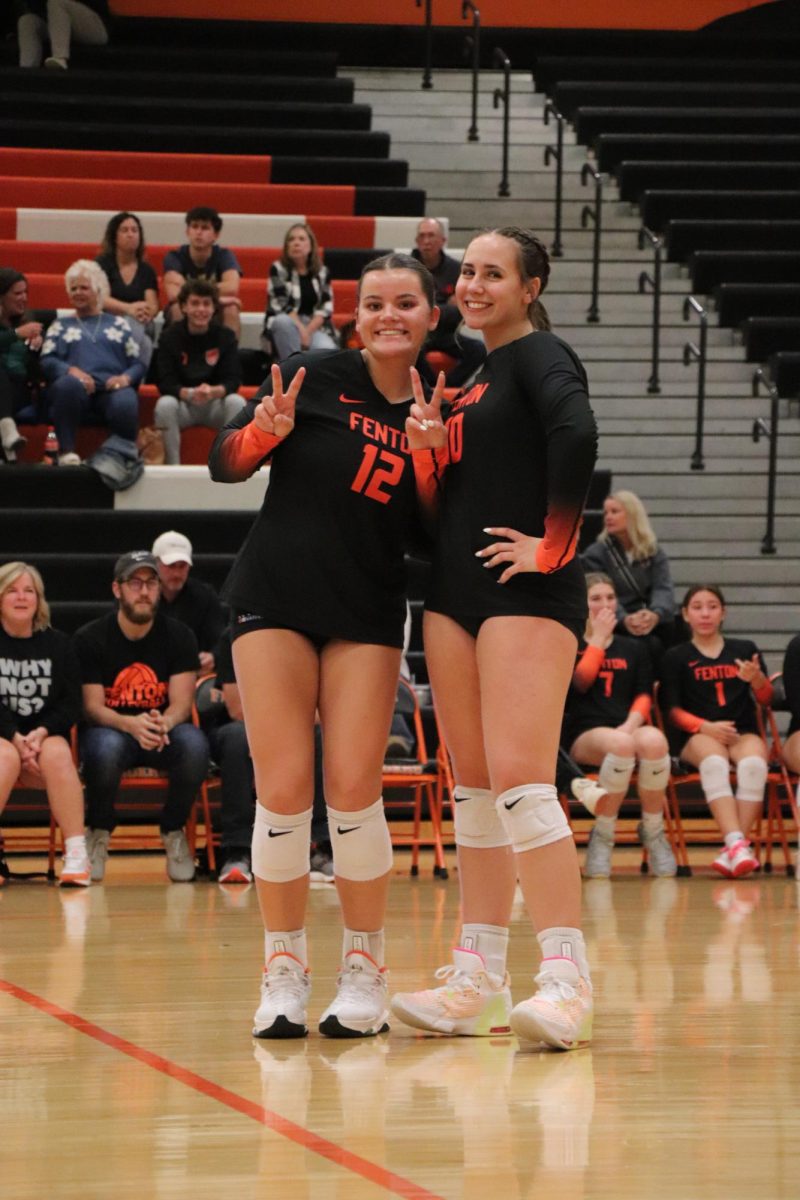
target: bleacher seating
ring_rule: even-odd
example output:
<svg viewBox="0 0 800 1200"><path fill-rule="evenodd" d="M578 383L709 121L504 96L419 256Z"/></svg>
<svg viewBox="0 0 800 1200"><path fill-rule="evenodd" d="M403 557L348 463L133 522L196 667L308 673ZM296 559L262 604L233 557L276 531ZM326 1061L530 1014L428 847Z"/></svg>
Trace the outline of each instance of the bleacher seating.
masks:
<svg viewBox="0 0 800 1200"><path fill-rule="evenodd" d="M639 206L644 224L655 232L663 231L668 221L679 219L705 219L717 221L728 219L777 221L790 219L800 211L800 190L776 190L772 191L647 189L642 195Z"/></svg>
<svg viewBox="0 0 800 1200"><path fill-rule="evenodd" d="M792 316L800 312L800 283L722 283L713 291L720 326L738 327L746 318L753 316Z"/></svg>
<svg viewBox="0 0 800 1200"><path fill-rule="evenodd" d="M746 319L741 326L747 362L763 362L778 351L800 351L800 318L786 317L753 316Z"/></svg>
<svg viewBox="0 0 800 1200"><path fill-rule="evenodd" d="M710 218L699 220L671 219L665 230L667 258L675 262L686 261L693 251L703 249L729 249L739 247L748 252L760 250L800 250L800 220L775 221L771 220L715 220Z"/></svg>
<svg viewBox="0 0 800 1200"><path fill-rule="evenodd" d="M599 170L616 174L619 163L626 160L645 160L740 161L800 161L800 134L774 134L756 135L739 133L700 134L686 131L680 134L668 133L599 133L592 143Z"/></svg>
<svg viewBox="0 0 800 1200"><path fill-rule="evenodd" d="M729 83L733 79L744 82L765 80L794 82L799 78L800 64L796 59L779 60L772 58L730 58L723 54L697 57L683 56L679 64L670 56L656 57L650 54L621 56L576 55L543 55L538 58L533 73L537 90L552 95L556 84L562 81L617 81L623 79L633 81L674 81L677 73L685 82L696 81L722 80Z"/></svg>
<svg viewBox="0 0 800 1200"><path fill-rule="evenodd" d="M601 106L578 107L575 116L575 129L579 144L590 145L600 133L679 133L734 134L795 134L798 126L798 113L796 108L753 108L741 107L719 108L706 107L662 108L649 106L633 107Z"/></svg>
<svg viewBox="0 0 800 1200"><path fill-rule="evenodd" d="M730 162L698 161L621 160L616 169L620 199L636 203L645 189L683 189L724 190L745 188L749 191L762 190L780 190L796 188L800 183L800 157L797 161L785 162L734 161Z"/></svg>
<svg viewBox="0 0 800 1200"><path fill-rule="evenodd" d="M770 377L781 398L795 399L800 396L800 352L787 351L771 354L768 363Z"/></svg>
<svg viewBox="0 0 800 1200"><path fill-rule="evenodd" d="M728 250L697 250L689 255L688 262L692 291L709 294L719 284L731 282L749 283L782 282L800 283L800 251L784 250L774 251L732 249Z"/></svg>

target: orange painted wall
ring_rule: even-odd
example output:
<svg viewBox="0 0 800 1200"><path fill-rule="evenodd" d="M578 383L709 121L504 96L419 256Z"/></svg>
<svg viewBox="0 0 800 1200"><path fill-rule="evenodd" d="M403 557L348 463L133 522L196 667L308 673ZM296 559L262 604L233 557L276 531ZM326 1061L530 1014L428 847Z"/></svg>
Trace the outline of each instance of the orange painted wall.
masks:
<svg viewBox="0 0 800 1200"><path fill-rule="evenodd" d="M699 28L723 16L760 6L764 0L602 0L483 0L479 4L483 26L505 26L568 28L573 27L690 30ZM149 17L191 17L197 19L257 20L375 25L418 25L424 23L424 7L418 8L413 0L395 0L391 5L374 0L346 0L345 4L334 6L328 0L244 0L227 0L223 6L216 0L111 0L111 9L119 15ZM461 26L461 0L432 0L434 24Z"/></svg>

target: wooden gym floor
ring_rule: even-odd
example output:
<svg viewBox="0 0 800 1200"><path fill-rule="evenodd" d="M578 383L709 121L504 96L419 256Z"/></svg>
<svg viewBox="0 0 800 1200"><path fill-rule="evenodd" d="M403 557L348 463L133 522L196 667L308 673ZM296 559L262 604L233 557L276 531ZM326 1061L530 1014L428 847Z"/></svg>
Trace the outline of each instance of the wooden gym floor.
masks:
<svg viewBox="0 0 800 1200"><path fill-rule="evenodd" d="M597 995L593 1049L562 1055L540 1052L511 1038L450 1040L419 1034L397 1023L386 1037L361 1041L257 1042L250 1037L263 948L254 889L166 883L160 856L112 856L105 885L67 893L41 881L13 882L0 890L0 1192L5 1200L279 1200L368 1200L388 1196L482 1200L794 1200L800 1193L800 921L797 885L782 874L730 883L699 872L692 879L654 880L638 877L635 850L619 850L620 877L586 883L585 924ZM430 985L434 968L446 962L458 925L457 882L407 878L400 854L386 931L394 990ZM309 924L314 984L310 1017L318 1016L332 992L340 945L335 889L319 884L312 889ZM515 998L528 994L535 955L522 907L515 910L510 961Z"/></svg>

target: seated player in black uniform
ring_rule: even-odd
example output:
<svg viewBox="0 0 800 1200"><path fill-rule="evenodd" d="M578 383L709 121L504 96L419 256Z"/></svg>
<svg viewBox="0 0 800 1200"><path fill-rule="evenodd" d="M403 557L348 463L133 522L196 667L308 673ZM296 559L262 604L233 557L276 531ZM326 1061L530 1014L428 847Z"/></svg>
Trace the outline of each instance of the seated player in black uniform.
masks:
<svg viewBox="0 0 800 1200"><path fill-rule="evenodd" d="M404 548L418 518L417 483L407 433L412 397L411 368L438 315L430 273L408 256L393 254L371 262L361 275L356 320L364 349L300 354L275 367L258 396L217 438L210 457L211 477L227 483L245 479L269 459L272 471L263 506L237 558L223 593L233 609L233 654L255 773L257 801L251 860L265 926L266 965L253 1033L266 1038L301 1037L307 1033L308 966L305 929L313 787L315 713L321 720L329 833L345 929L337 995L320 1018L320 1032L331 1037L371 1036L389 1029L383 927L393 852L381 795L383 758L395 701L406 613Z"/></svg>
<svg viewBox="0 0 800 1200"><path fill-rule="evenodd" d="M572 1049L590 1040L593 1005L586 950L580 926L580 873L576 848L554 784L563 707L586 617L586 587L575 551L583 506L596 457L596 427L588 400L586 375L576 353L556 335L538 329L537 299L550 274L545 246L528 231L507 227L475 236L465 251L455 296L467 326L482 333L489 355L471 388L453 403L444 438L439 434L435 405L418 404L416 416L426 422L432 479L442 478L440 520L424 623L426 660L457 781L455 819L463 920L460 942L442 987L394 996L393 1011L412 1025L440 1032L488 1036L511 1027L518 1036L561 1049ZM542 954L536 994L512 1009L506 963L508 928L518 875Z"/></svg>
<svg viewBox="0 0 800 1200"><path fill-rule="evenodd" d="M670 764L667 742L663 734L649 723L652 703L652 682L649 654L639 642L615 634L617 598L611 579L599 572L586 575L589 616L568 699L562 738L572 757L580 763L600 767L598 781L607 793L594 807L595 825L591 830L584 869L586 877L609 877L616 821L638 759L638 789L643 815L638 828L639 837L648 850L650 870L657 876L674 876L678 867L664 831L663 817Z"/></svg>
<svg viewBox="0 0 800 1200"><path fill-rule="evenodd" d="M783 684L787 705L792 715L783 748L784 761L791 771L800 775L800 634L792 639L787 648L783 664ZM800 784L798 784L797 797L800 803Z"/></svg>
<svg viewBox="0 0 800 1200"><path fill-rule="evenodd" d="M678 756L699 771L704 794L724 838L724 847L712 865L722 876L737 877L751 873L759 864L747 836L762 807L767 773L767 751L757 724L756 702L769 704L773 692L761 654L753 641L723 637L721 629L725 614L725 600L719 587L699 584L685 593L681 613L691 632L690 642L669 649L662 660L662 688L659 699L664 716L672 727ZM730 780L732 766L736 770L737 790L734 798Z"/></svg>

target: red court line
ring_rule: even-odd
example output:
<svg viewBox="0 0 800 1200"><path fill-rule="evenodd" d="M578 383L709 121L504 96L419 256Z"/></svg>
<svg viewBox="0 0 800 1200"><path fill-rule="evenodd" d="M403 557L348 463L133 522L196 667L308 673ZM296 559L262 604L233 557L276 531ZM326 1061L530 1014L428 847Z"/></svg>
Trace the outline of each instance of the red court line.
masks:
<svg viewBox="0 0 800 1200"><path fill-rule="evenodd" d="M52 1017L81 1033L183 1084L189 1088L265 1126L300 1146L407 1200L444 1200L440 1196L385 1168L345 1149L266 1108L235 1093L159 1055L106 1030L88 1020L9 981L0 979L0 990Z"/></svg>

